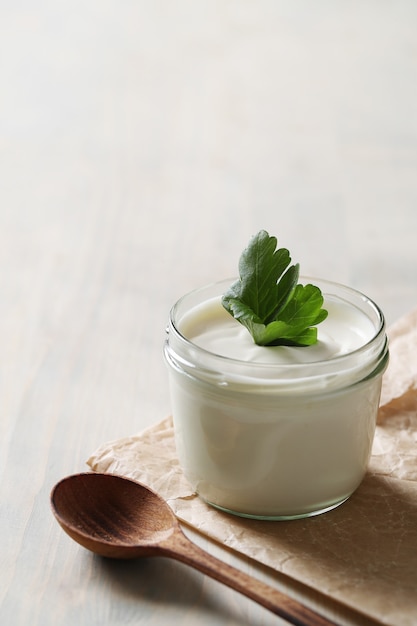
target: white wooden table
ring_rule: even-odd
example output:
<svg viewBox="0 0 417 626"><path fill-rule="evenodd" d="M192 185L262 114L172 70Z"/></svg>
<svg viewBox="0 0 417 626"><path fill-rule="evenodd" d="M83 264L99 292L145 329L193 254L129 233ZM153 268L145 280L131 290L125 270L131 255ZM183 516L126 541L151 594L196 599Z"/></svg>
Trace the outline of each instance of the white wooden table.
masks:
<svg viewBox="0 0 417 626"><path fill-rule="evenodd" d="M87 470L85 460L101 443L135 433L165 417L170 410L162 346L169 308L180 295L195 287L236 274L238 256L252 234L264 227L289 249L304 273L348 283L376 299L390 323L417 305L417 4L412 0L348 2L260 0L191 1L91 0L16 2L0 2L0 578L0 622L6 626L115 626L120 624L267 625L282 621L204 576L164 559L128 563L102 562L73 543L57 526L49 507L49 492L56 481L67 474ZM240 559L239 566L277 585L271 575ZM328 606L323 609L346 624L365 624ZM219 556L221 548L197 541ZM230 562L238 562L232 554L221 554Z"/></svg>

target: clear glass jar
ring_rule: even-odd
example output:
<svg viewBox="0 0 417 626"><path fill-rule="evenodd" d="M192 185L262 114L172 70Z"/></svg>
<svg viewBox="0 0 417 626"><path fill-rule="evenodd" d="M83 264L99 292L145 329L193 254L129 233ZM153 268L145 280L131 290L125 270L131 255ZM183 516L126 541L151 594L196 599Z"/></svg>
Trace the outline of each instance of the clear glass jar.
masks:
<svg viewBox="0 0 417 626"><path fill-rule="evenodd" d="M383 373L388 361L388 348L383 314L375 303L357 291L337 283L315 279L302 278L301 283L311 282L321 288L325 300L324 306L346 306L365 320L368 330L360 346L341 355L305 362L250 362L216 353L201 347L182 333L182 321L196 308L207 302L221 297L233 281L229 280L207 286L185 295L173 307L170 313L164 352L168 366L171 403L178 457L185 476L202 499L221 510L246 517L275 520L307 517L328 511L344 502L360 484L366 472L373 441ZM311 348L293 348L289 350L303 351ZM343 334L343 318L340 322L340 333Z"/></svg>

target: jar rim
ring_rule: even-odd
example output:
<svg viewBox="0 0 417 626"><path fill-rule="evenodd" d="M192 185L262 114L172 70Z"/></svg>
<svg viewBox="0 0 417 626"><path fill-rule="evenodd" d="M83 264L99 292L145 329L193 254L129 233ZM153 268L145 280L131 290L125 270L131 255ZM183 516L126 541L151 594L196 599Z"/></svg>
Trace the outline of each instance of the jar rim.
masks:
<svg viewBox="0 0 417 626"><path fill-rule="evenodd" d="M362 380L378 369L379 365L386 357L388 350L385 328L385 319L382 311L373 300L358 290L338 282L306 276L300 276L300 282L316 284L322 291L324 296L335 297L360 308L374 326L373 335L360 346L343 354L306 362L288 363L250 362L216 353L198 345L181 333L178 326L181 319L181 309L189 303L189 309L209 298L199 299L203 293L210 293L211 297L220 296L237 278L232 278L210 283L184 294L173 306L170 311L167 332L172 344L170 352L180 359L182 366L190 366L194 376L198 368L220 372L225 376L229 373L239 374L240 379L248 378L252 380L258 378L265 384L279 384L280 380L290 381L313 380L326 375L331 376L342 375L346 372L352 373L352 368L358 372L357 380ZM192 351L192 363L189 356Z"/></svg>

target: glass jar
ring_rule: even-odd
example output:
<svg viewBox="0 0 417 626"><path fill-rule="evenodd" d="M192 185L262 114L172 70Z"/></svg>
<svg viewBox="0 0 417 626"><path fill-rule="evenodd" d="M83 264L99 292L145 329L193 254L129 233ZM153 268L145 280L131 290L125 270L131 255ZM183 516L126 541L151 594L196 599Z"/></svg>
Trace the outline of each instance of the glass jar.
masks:
<svg viewBox="0 0 417 626"><path fill-rule="evenodd" d="M177 453L184 474L197 494L208 503L224 511L245 517L274 520L302 518L325 512L343 503L357 488L365 475L373 442L383 373L388 361L388 347L383 314L375 303L359 292L343 285L322 280L303 278L302 283L311 282L321 289L337 343L360 320L359 344L345 352L317 357L327 342L320 339L322 323L318 328L319 342L313 352L310 347L263 347L260 351L277 351L278 361L269 358L272 352L262 353L268 356L267 362L255 362L203 348L183 330L185 322L209 302L221 307L221 297L233 281L229 280L203 287L183 296L173 307L170 313L164 350L165 359L168 365L170 393ZM225 311L233 324L248 332ZM211 324L210 315L205 314L203 324Z"/></svg>

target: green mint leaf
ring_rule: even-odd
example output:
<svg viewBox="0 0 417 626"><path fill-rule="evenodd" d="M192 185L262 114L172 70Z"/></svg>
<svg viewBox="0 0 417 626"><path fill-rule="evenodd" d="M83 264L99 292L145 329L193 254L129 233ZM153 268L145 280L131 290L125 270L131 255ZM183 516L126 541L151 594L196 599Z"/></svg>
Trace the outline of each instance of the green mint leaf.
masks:
<svg viewBox="0 0 417 626"><path fill-rule="evenodd" d="M317 343L317 325L327 317L327 311L322 308L324 298L319 288L311 284L305 285L298 284L299 264L291 265L291 258L288 250L283 248L277 249L277 239L263 230L254 236L242 254L239 261L239 278L222 297L222 305L233 317L247 328L256 343L263 346L282 345L305 346Z"/></svg>

